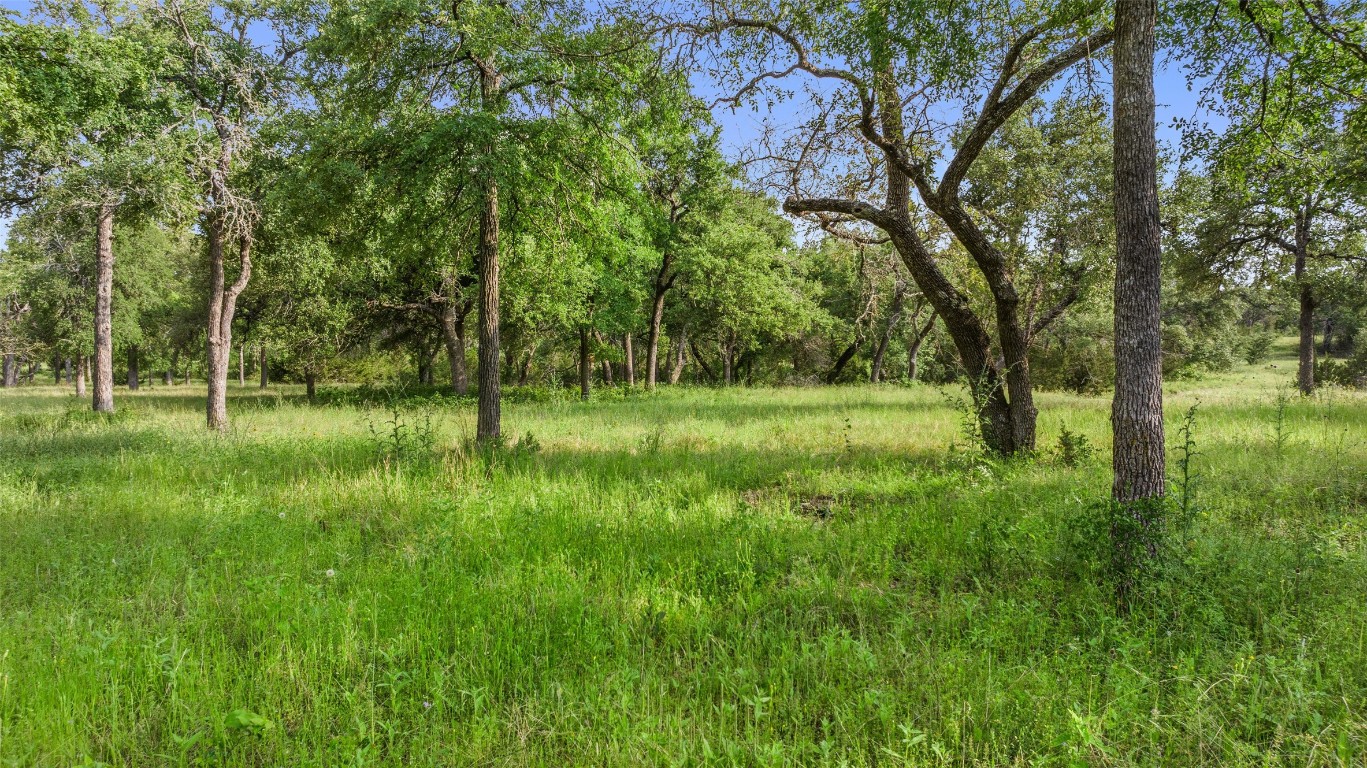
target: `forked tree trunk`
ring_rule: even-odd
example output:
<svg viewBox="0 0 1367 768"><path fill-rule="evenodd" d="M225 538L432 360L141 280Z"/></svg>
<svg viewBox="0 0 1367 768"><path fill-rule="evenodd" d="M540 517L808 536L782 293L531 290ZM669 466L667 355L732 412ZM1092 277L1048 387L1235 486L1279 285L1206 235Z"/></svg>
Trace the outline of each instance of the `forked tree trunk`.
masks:
<svg viewBox="0 0 1367 768"><path fill-rule="evenodd" d="M115 207L107 202L98 212L96 232L97 257L96 262L96 293L94 323L94 346L92 378L92 407L94 411L110 413L114 412L113 385L112 295L114 266L113 235Z"/></svg>
<svg viewBox="0 0 1367 768"><path fill-rule="evenodd" d="M1113 433L1113 498L1122 505L1162 497L1165 492L1165 456L1162 390L1160 303L1161 275L1161 246L1156 174L1155 101L1153 78L1157 0L1122 0L1116 3L1114 62L1114 161L1117 256L1114 298L1115 388L1112 411ZM1159 523L1150 517L1156 511L1134 506L1137 524L1145 530ZM1149 556L1154 544L1149 540Z"/></svg>
<svg viewBox="0 0 1367 768"><path fill-rule="evenodd" d="M138 366L138 349L137 345L132 345L128 348L127 355L127 385L130 391L135 391L139 388L140 376Z"/></svg>
<svg viewBox="0 0 1367 768"><path fill-rule="evenodd" d="M687 342L687 338L686 329L681 328L679 335L675 342L675 359L669 375L669 383L673 385L677 384L681 378L686 364L685 349Z"/></svg>
<svg viewBox="0 0 1367 768"><path fill-rule="evenodd" d="M665 297L675 280L675 276L670 274L673 256L670 252L665 252L662 257L662 261L653 283L652 308L648 333L648 341L646 371L646 388L653 389L657 382L659 365L658 363Z"/></svg>
<svg viewBox="0 0 1367 768"><path fill-rule="evenodd" d="M635 387L635 365L633 347L633 335L629 332L624 334L623 339L624 361L624 375L627 387Z"/></svg>
<svg viewBox="0 0 1367 768"><path fill-rule="evenodd" d="M239 274L231 285L226 284L224 248L228 234L221 213L213 212L207 226L209 246L210 281L206 348L207 354L207 390L206 407L207 423L210 429L227 430L229 423L226 407L227 382L232 348L232 324L238 297L250 278L252 265L251 258L251 236L247 233L241 234L239 242Z"/></svg>
<svg viewBox="0 0 1367 768"><path fill-rule="evenodd" d="M471 307L467 301L457 301L448 298L442 314L443 335L449 364L452 388L456 395L465 396L468 392L469 384L466 358L465 322Z"/></svg>

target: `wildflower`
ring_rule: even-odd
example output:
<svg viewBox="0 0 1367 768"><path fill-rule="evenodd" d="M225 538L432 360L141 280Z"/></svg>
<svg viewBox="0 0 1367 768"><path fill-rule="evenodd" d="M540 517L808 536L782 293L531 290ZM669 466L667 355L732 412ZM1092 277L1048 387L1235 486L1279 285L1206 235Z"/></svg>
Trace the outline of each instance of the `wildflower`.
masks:
<svg viewBox="0 0 1367 768"><path fill-rule="evenodd" d="M422 703L424 710L432 708L432 702L425 699Z"/></svg>
<svg viewBox="0 0 1367 768"><path fill-rule="evenodd" d="M330 568L325 571L325 576L330 579L336 577L336 570Z"/></svg>
<svg viewBox="0 0 1367 768"><path fill-rule="evenodd" d="M285 512L282 511L278 513L278 517L281 519L285 519L286 515Z"/></svg>

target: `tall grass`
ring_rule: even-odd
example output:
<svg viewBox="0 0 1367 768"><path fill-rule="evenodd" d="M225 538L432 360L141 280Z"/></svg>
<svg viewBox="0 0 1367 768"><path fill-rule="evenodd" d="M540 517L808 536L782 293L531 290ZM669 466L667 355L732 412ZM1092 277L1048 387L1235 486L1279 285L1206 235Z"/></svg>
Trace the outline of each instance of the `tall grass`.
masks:
<svg viewBox="0 0 1367 768"><path fill-rule="evenodd" d="M115 418L96 418L55 388L0 393L0 765L121 765L1364 765L1367 752L1367 398L1344 392L1278 402L1284 371L1262 367L1167 387L1170 424L1199 397L1191 520L1176 543L1179 556L1153 580L1127 616L1117 615L1106 573L1106 526L1097 512L1109 486L1108 400L1047 394L1041 397L1041 454L1031 461L987 462L963 445L956 415L933 388L671 390L594 402L509 405L505 422L519 440L496 454L469 450L470 407L429 405L398 418L431 433L386 450L392 412L348 406L308 407L297 393L238 393L230 435L204 434L199 393L173 387L122 395ZM1100 451L1053 452L1063 428Z"/></svg>

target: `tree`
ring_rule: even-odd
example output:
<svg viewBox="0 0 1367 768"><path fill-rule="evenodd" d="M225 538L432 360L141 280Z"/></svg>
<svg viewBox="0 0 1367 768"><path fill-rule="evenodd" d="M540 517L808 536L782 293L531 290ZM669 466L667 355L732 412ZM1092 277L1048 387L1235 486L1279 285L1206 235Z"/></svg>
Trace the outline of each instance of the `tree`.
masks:
<svg viewBox="0 0 1367 768"><path fill-rule="evenodd" d="M1131 556L1138 527L1147 557L1155 555L1156 539L1152 534L1161 523L1161 510L1154 502L1165 495L1165 453L1162 402L1162 367L1160 294L1162 276L1153 77L1157 0L1129 0L1115 4L1114 87L1113 93L1116 242L1116 271L1114 300L1116 381L1112 410L1113 446L1113 497L1137 523L1112 526L1116 549Z"/></svg>
<svg viewBox="0 0 1367 768"><path fill-rule="evenodd" d="M157 207L173 183L164 164L149 161L168 150L168 134L162 130L173 119L159 69L162 50L147 34L138 14L118 4L91 6L84 3L39 3L32 23L20 24L7 14L0 16L0 96L6 107L0 121L4 150L0 155L0 212L38 202L86 219L94 228L95 270L93 354L93 410L113 412L112 318L115 219L121 210L129 217Z"/></svg>
<svg viewBox="0 0 1367 768"><path fill-rule="evenodd" d="M285 19L279 9L264 3L216 3L209 0L162 0L149 9L167 47L167 77L180 88L180 102L192 116L181 125L186 145L186 171L199 187L198 208L207 245L208 270L206 419L210 429L226 430L229 425L226 404L227 381L232 345L232 327L238 299L250 280L252 269L251 252L259 216L260 187L242 169L262 147L258 139L262 121L280 110L289 93L291 83L286 66L301 49L287 42ZM280 34L275 44L259 40L262 25ZM237 273L229 283L226 265L234 260L227 251L235 245Z"/></svg>
<svg viewBox="0 0 1367 768"><path fill-rule="evenodd" d="M787 189L784 211L809 218L826 229L873 242L890 241L955 342L978 409L978 423L985 442L1001 455L1034 449L1036 415L1027 353L1034 329L1021 317L1021 299L1006 255L966 205L963 183L997 130L1059 74L1104 49L1113 37L1096 5L1070 5L1047 11L1015 8L999 13L954 3L920 2L904 6L768 7L742 15L725 5L682 27L705 41L728 41L719 53L730 67L745 60L758 62L760 74L738 80L732 104L754 96L768 82L797 74L809 76L828 91L815 93L816 114L780 148L764 147L772 177ZM968 254L991 293L996 340L961 285L954 284L914 226L911 189L948 229ZM936 110L969 100L982 105L949 139L935 136ZM936 163L940 149L948 150L948 162ZM829 168L851 169L835 175Z"/></svg>

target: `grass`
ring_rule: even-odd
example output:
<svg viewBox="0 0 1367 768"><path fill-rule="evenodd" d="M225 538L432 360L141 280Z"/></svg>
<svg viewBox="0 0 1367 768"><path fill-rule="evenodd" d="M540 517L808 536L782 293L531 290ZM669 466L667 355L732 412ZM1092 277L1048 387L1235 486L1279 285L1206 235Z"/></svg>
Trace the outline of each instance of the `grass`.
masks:
<svg viewBox="0 0 1367 768"><path fill-rule="evenodd" d="M464 450L474 419L468 405L400 411L397 442L390 412L343 405L308 407L293 389L237 392L230 435L204 433L199 388L160 387L120 396L117 416L98 419L57 388L0 392L0 765L433 765L1367 765L1367 396L1332 390L1311 399L1282 397L1292 366L1282 355L1276 369L1260 366L1167 388L1170 443L1182 413L1199 397L1190 526L1174 526L1171 555L1126 616L1117 615L1107 574L1108 399L1042 394L1040 456L1031 461L983 461L957 431L960 418L933 387L677 390L593 402L508 405L504 423L520 440L492 455ZM1051 452L1063 426L1103 450L1068 467Z"/></svg>

